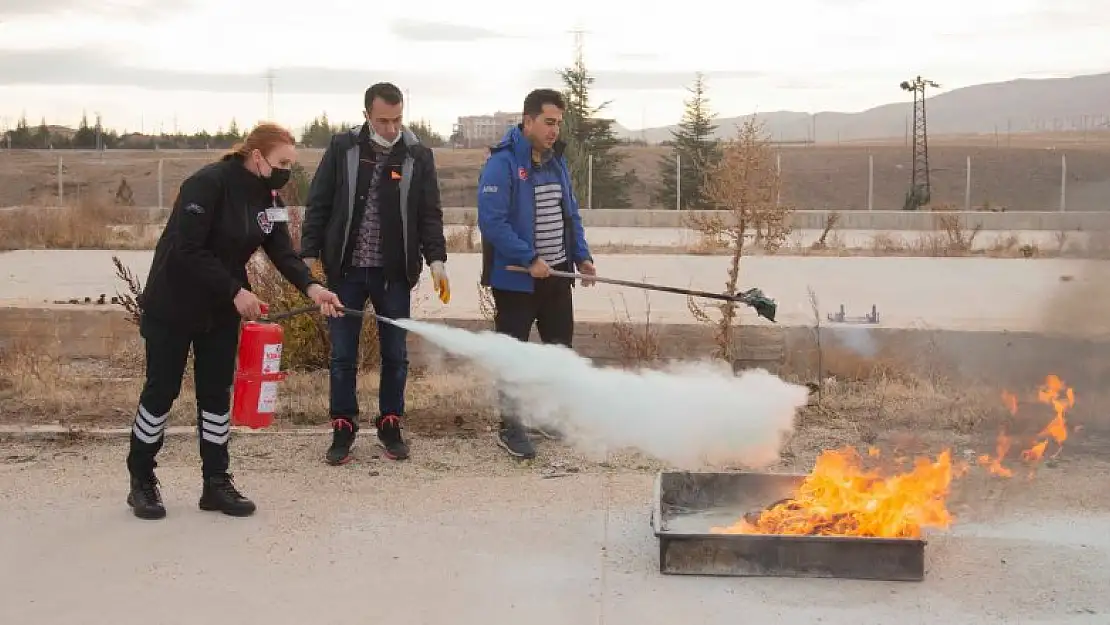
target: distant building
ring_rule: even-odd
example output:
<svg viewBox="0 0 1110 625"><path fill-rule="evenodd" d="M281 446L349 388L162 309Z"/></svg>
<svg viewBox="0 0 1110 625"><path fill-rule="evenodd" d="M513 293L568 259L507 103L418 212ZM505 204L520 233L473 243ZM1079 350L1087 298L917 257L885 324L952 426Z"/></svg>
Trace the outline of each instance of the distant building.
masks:
<svg viewBox="0 0 1110 625"><path fill-rule="evenodd" d="M522 115L518 113L497 112L492 115L460 116L454 127L455 146L459 147L472 148L489 146L499 141L508 129L521 123Z"/></svg>

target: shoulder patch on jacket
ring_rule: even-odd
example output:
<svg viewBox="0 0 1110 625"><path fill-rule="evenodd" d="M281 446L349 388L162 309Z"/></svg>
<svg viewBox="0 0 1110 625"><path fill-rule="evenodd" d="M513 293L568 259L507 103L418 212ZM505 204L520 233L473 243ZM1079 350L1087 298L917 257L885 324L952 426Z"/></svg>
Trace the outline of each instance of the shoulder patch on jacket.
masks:
<svg viewBox="0 0 1110 625"><path fill-rule="evenodd" d="M205 212L205 208L196 203L190 203L185 206L183 210L186 212L197 215L203 215Z"/></svg>

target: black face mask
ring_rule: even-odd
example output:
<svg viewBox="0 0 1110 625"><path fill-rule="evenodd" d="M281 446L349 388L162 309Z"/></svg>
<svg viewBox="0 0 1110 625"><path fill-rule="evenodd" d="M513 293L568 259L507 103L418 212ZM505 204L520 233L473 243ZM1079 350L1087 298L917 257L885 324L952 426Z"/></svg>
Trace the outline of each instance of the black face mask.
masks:
<svg viewBox="0 0 1110 625"><path fill-rule="evenodd" d="M263 180L271 190L276 191L281 189L289 182L291 175L291 169L287 169L272 167L270 176L266 178L263 178Z"/></svg>

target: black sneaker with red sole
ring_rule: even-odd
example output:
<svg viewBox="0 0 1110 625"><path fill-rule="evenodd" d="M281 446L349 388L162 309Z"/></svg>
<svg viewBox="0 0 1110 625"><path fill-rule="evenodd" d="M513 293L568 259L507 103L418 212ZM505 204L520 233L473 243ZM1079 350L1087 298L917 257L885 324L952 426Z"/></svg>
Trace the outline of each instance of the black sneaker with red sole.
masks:
<svg viewBox="0 0 1110 625"><path fill-rule="evenodd" d="M393 415L385 415L378 418L375 423L380 444L384 451L384 455L391 460L406 460L409 456L409 448L403 437L400 417Z"/></svg>
<svg viewBox="0 0 1110 625"><path fill-rule="evenodd" d="M333 418L331 422L333 430L332 442L326 454L327 463L334 466L343 465L351 461L350 452L357 434L358 427L356 423L348 418Z"/></svg>

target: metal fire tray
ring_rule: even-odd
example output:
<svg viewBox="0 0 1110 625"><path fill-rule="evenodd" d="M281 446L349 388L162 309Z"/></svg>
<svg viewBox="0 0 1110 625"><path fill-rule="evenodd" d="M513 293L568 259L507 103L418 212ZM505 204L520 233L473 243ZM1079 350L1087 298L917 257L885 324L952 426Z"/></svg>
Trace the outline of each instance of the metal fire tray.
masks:
<svg viewBox="0 0 1110 625"><path fill-rule="evenodd" d="M660 572L665 574L753 577L810 577L897 581L921 581L924 577L924 539L819 536L715 534L711 527L733 525L746 513L760 510L792 494L806 476L798 474L687 472L664 472L657 475L651 525L659 542Z"/></svg>

